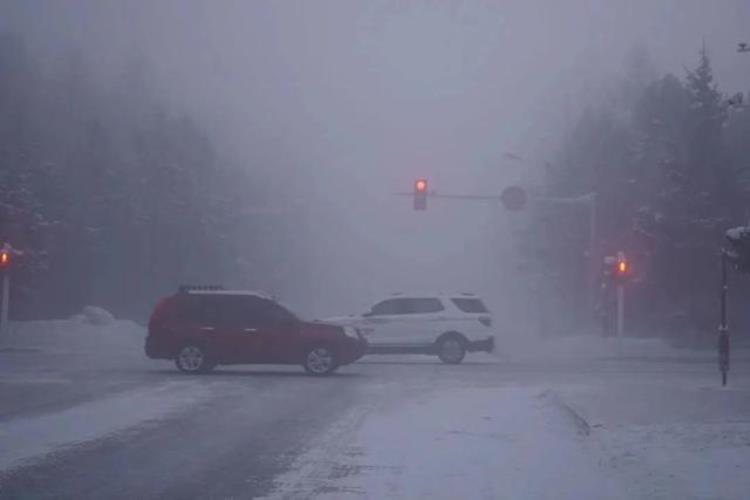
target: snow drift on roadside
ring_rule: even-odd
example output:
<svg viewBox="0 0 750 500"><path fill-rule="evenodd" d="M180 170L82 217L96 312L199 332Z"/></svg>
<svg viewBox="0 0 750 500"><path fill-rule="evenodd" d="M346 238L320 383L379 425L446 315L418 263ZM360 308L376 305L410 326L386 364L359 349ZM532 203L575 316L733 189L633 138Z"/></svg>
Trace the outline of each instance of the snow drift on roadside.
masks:
<svg viewBox="0 0 750 500"><path fill-rule="evenodd" d="M145 332L143 327L131 321L123 320L99 321L106 317L102 314L96 314L97 318L94 322L75 317L69 320L56 320L11 322L9 331L3 340L1 347L6 348L29 349L81 352L121 352L135 350L142 350Z"/></svg>

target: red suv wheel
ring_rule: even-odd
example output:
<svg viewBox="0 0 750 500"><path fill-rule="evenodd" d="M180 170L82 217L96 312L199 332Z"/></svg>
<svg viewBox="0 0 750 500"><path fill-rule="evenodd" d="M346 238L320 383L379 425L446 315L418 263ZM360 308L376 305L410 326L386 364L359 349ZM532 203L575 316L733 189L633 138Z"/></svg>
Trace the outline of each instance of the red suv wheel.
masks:
<svg viewBox="0 0 750 500"><path fill-rule="evenodd" d="M211 362L208 354L205 348L197 344L185 344L178 352L175 358L175 363L178 369L184 373L189 373L193 374L200 373L204 373L211 370L215 365Z"/></svg>
<svg viewBox="0 0 750 500"><path fill-rule="evenodd" d="M325 346L315 346L306 352L304 362L304 368L309 374L316 375L326 375L331 373L336 370L337 367L335 354L331 349Z"/></svg>

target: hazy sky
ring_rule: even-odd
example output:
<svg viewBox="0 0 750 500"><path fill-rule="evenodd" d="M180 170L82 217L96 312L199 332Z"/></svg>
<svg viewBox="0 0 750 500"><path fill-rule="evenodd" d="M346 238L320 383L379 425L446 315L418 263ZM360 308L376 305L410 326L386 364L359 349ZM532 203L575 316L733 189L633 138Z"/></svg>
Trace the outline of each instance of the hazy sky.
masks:
<svg viewBox="0 0 750 500"><path fill-rule="evenodd" d="M351 288L364 292L389 287L491 287L487 271L503 250L505 215L485 206L432 204L428 213L412 213L408 200L391 196L394 191L409 190L414 177L426 176L438 191L498 191L505 185L525 179L527 171L550 157L564 120L577 112L600 83L622 70L626 56L636 45L649 51L659 69L683 75L684 67L694 67L701 44L705 41L713 58L717 78L726 91L750 90L750 55L736 53L736 42L750 39L750 0L642 0L452 1L402 0L380 1L328 0L291 1L113 0L5 0L4 28L27 33L47 58L71 44L82 49L105 76L137 53L153 63L159 88L177 104L190 106L211 125L220 144L252 167L298 176L316 215L316 269L353 302ZM509 150L528 158L526 166L502 157ZM313 308L327 311L333 306L324 300ZM352 285L352 275L362 280Z"/></svg>

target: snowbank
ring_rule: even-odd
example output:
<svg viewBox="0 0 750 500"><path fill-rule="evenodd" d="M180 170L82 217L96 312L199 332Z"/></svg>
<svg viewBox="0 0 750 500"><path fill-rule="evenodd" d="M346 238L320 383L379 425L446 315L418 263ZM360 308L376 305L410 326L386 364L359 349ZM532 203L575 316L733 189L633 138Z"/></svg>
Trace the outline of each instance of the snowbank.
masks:
<svg viewBox="0 0 750 500"><path fill-rule="evenodd" d="M107 325L112 324L115 320L113 315L105 309L94 306L85 306L80 314L75 315L72 319L76 321L93 325Z"/></svg>
<svg viewBox="0 0 750 500"><path fill-rule="evenodd" d="M32 349L94 353L138 351L142 353L145 331L143 327L131 321L114 319L105 310L87 310L93 320L76 317L69 320L55 320L16 322L11 322L8 334L6 334L0 347L14 349Z"/></svg>

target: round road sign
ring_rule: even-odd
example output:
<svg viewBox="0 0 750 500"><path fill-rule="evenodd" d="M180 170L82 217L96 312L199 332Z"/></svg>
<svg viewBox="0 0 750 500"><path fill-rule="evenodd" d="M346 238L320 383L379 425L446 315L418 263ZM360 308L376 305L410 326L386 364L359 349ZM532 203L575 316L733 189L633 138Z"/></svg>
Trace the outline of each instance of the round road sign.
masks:
<svg viewBox="0 0 750 500"><path fill-rule="evenodd" d="M527 195L525 190L519 186L510 186L503 190L501 194L501 202L506 209L512 211L518 211L524 208L527 202Z"/></svg>

